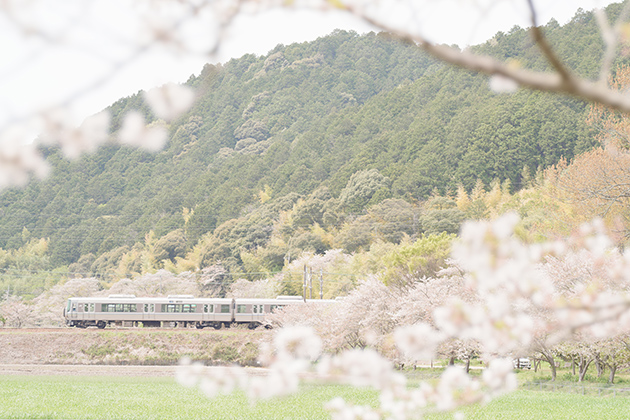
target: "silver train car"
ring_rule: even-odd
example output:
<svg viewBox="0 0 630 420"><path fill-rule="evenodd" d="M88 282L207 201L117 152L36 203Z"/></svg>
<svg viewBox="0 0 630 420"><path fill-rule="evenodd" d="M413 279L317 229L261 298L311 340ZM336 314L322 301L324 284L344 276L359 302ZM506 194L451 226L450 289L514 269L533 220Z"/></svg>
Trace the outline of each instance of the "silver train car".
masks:
<svg viewBox="0 0 630 420"><path fill-rule="evenodd" d="M169 326L195 327L200 329L206 327L221 328L236 324L244 324L253 329L264 324L265 316L287 305L297 305L306 303L300 296L280 296L275 299L196 298L188 295L169 296L165 298L140 298L133 295L111 295L107 297L75 297L68 299L63 315L67 326L83 328L94 326L102 329L109 325L154 327ZM331 303L335 300L309 300L306 302Z"/></svg>

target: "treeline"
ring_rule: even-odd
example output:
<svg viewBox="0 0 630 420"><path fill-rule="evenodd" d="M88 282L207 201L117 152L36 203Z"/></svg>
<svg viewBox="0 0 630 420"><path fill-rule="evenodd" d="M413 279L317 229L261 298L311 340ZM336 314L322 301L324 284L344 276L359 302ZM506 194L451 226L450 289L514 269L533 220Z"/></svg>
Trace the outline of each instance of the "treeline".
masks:
<svg viewBox="0 0 630 420"><path fill-rule="evenodd" d="M36 268L86 274L115 273L128 276L162 268L198 270L219 263L234 271L276 271L305 251L319 253L336 247L356 253L379 241L398 244L433 233L456 232L462 220L478 215L457 205L457 196L499 188L509 195L521 190L538 171L591 149L595 143L593 130L586 124L587 105L571 99L522 90L512 95L496 95L488 89L486 78L443 65L429 58L414 46L391 41L386 35L337 31L313 42L277 47L264 57L248 55L221 65L206 65L198 76L191 76L187 84L197 89L199 99L189 113L169 126L170 142L159 154L110 145L70 163L54 149L45 151L54 169L49 179L31 182L25 189L4 191L0 196L0 248L13 255L45 237L45 261ZM553 21L545 29L576 71L592 76L601 58L601 40L594 37L598 27L591 14L581 12L563 28ZM524 30L517 28L476 48L482 52L518 61L523 66L540 66L539 55L524 39ZM121 100L110 106L116 129L125 110L138 109L151 121L155 120L139 94ZM0 263L0 270L7 273L16 263ZM607 8L609 14L618 13L619 4ZM580 50L579 61L571 59L573 50Z"/></svg>

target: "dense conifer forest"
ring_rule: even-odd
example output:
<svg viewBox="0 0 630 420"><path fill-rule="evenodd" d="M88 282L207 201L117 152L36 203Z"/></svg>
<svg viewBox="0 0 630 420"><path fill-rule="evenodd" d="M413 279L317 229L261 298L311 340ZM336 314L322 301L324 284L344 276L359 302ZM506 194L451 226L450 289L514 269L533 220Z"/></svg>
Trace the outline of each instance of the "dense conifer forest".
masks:
<svg viewBox="0 0 630 420"><path fill-rule="evenodd" d="M462 195L479 197L497 190L507 196L525 189L548 168L592 149L597 143L594 128L586 123L590 106L570 98L524 90L508 95L492 93L487 78L437 62L413 46L390 39L387 35L336 31L313 42L278 46L264 56L247 55L223 64L207 65L186 83L197 90L198 99L191 111L169 125L169 141L164 150L154 154L136 149L111 145L71 162L56 149L45 150L53 169L47 180L34 180L22 189L4 190L0 196L0 286L17 295L32 296L69 276L95 276L108 279L130 277L164 268L173 272L198 271L219 265L233 273L273 273L306 252L318 255L337 248L347 253L367 252L374 243L410 244L423 237L456 234L463 219L488 216L487 204L462 205ZM543 28L561 57L581 76L595 77L603 49L593 14L581 11L563 27L553 20ZM516 27L472 49L478 52L511 60L526 68L544 69L543 61L524 29ZM126 110L140 110L150 122L156 120L139 93L110 105L116 131ZM613 16L621 5L611 5L606 11Z"/></svg>

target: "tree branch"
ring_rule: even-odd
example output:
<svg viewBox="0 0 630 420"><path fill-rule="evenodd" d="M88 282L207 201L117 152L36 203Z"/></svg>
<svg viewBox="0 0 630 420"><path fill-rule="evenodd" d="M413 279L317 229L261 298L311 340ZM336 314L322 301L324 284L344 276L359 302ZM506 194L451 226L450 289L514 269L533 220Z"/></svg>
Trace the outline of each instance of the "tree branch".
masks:
<svg viewBox="0 0 630 420"><path fill-rule="evenodd" d="M536 90L564 94L588 101L602 104L612 109L624 112L630 112L630 96L621 93L603 86L599 83L573 76L557 57L548 43L541 30L535 26L531 29L532 37L557 73L546 73L516 68L491 57L476 54L443 45L436 45L420 35L414 35L385 24L352 6L345 6L346 11L387 32L402 41L415 44L432 56L447 63L491 76L499 75L514 81L521 86ZM530 9L534 10L530 0ZM535 22L535 12L532 17Z"/></svg>

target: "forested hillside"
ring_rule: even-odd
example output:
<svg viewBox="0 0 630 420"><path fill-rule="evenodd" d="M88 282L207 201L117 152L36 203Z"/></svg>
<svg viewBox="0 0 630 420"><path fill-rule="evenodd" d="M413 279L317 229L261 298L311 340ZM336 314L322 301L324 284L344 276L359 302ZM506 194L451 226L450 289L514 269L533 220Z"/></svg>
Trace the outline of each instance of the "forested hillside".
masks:
<svg viewBox="0 0 630 420"><path fill-rule="evenodd" d="M48 179L31 182L26 188L4 191L0 196L0 286L11 287L19 294L31 294L56 282L41 272L131 276L164 268L175 271L198 270L218 264L234 272L276 271L305 251L320 253L338 247L349 253L367 249L375 240L393 243L431 233L455 233L466 214L456 207L454 195L458 188L471 192L477 185L502 185L506 192L518 191L536 172L592 148L595 143L593 130L586 124L588 105L571 99L522 90L509 96L492 93L486 78L436 62L413 46L393 41L385 35L337 31L313 42L277 47L261 58L250 54L221 65L207 65L187 82L199 95L194 108L169 126L170 141L164 150L154 154L126 147L108 146L75 161L66 161L56 149L45 151L54 169ZM592 13L580 12L563 28L553 21L544 28L564 59L581 75L594 76L603 50ZM510 60L524 67L542 68L540 55L527 39L525 29L515 28L474 49ZM125 111L141 110L150 122L155 120L140 93L111 105L116 130ZM611 5L607 11L614 16L620 5Z"/></svg>

